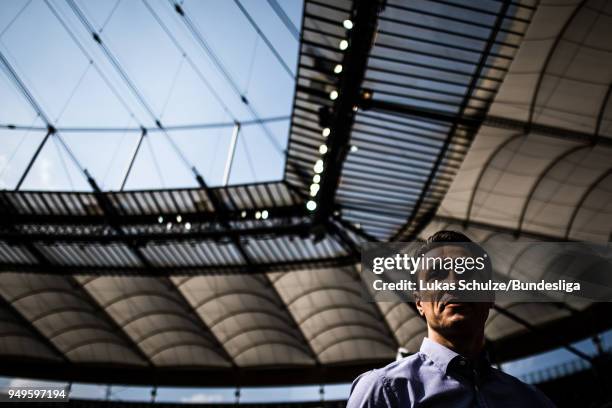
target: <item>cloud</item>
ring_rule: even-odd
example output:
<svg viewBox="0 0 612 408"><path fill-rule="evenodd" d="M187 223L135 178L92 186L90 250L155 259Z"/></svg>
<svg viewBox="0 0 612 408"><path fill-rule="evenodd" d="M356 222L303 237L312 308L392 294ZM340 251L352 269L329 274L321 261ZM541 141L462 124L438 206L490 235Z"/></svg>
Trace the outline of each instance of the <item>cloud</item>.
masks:
<svg viewBox="0 0 612 408"><path fill-rule="evenodd" d="M190 396L185 397L181 398L180 402L187 403L218 403L224 401L224 396L220 394L197 393Z"/></svg>

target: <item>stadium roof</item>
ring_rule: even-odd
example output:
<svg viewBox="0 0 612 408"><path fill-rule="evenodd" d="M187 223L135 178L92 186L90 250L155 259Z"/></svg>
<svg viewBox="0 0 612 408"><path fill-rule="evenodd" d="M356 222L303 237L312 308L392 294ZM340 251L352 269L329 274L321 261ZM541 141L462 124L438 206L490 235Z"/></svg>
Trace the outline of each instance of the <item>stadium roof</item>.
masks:
<svg viewBox="0 0 612 408"><path fill-rule="evenodd" d="M460 1L439 0L399 1L305 0L284 179L278 181L213 187L194 169L195 188L136 191L105 191L89 176L90 191L25 191L19 188L0 192L0 297L0 374L109 383L199 385L264 385L349 381L360 372L394 359L398 346L416 351L427 327L409 303L366 303L358 268L360 243L374 241L411 241L447 225L463 229L495 252L509 242L588 240L608 242L612 223L610 84L612 80L612 6L607 2ZM500 305L492 312L485 333L498 362L558 346L612 326L609 304L561 303ZM523 255L520 251L495 268L503 274ZM20 75L3 64L8 77Z"/></svg>

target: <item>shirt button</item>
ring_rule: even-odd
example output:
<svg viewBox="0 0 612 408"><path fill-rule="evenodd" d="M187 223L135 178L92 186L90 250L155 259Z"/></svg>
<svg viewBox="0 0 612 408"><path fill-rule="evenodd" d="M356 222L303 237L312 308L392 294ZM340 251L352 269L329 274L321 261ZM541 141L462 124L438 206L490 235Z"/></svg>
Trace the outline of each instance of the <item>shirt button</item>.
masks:
<svg viewBox="0 0 612 408"><path fill-rule="evenodd" d="M460 366L464 366L466 365L466 361L464 360L460 360L459 363Z"/></svg>

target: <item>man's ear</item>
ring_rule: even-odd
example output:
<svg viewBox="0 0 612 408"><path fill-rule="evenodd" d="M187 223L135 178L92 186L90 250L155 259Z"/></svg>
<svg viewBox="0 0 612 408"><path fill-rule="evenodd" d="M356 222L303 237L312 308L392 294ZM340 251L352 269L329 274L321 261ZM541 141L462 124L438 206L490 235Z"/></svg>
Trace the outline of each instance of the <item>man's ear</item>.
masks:
<svg viewBox="0 0 612 408"><path fill-rule="evenodd" d="M421 316L424 316L424 312L421 301L420 295L418 291L414 291L413 293L413 297L415 301L415 305L418 311Z"/></svg>

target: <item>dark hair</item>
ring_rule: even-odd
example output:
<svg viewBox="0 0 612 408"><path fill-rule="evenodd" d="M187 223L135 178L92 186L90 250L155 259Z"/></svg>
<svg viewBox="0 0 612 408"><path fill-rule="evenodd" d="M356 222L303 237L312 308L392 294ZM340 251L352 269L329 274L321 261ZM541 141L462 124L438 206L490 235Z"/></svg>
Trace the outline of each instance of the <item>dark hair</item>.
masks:
<svg viewBox="0 0 612 408"><path fill-rule="evenodd" d="M449 243L474 243L471 239L462 233L450 230L441 230L428 237L424 243L417 251L417 255L425 254L431 250L438 247L443 246Z"/></svg>
<svg viewBox="0 0 612 408"><path fill-rule="evenodd" d="M434 249L440 247L455 244L462 247L467 250L475 257L483 257L486 259L485 263L488 276L492 276L492 267L490 262L490 258L482 246L476 243L463 233L450 230L441 230L428 237L426 241L415 251L415 256L421 256Z"/></svg>

